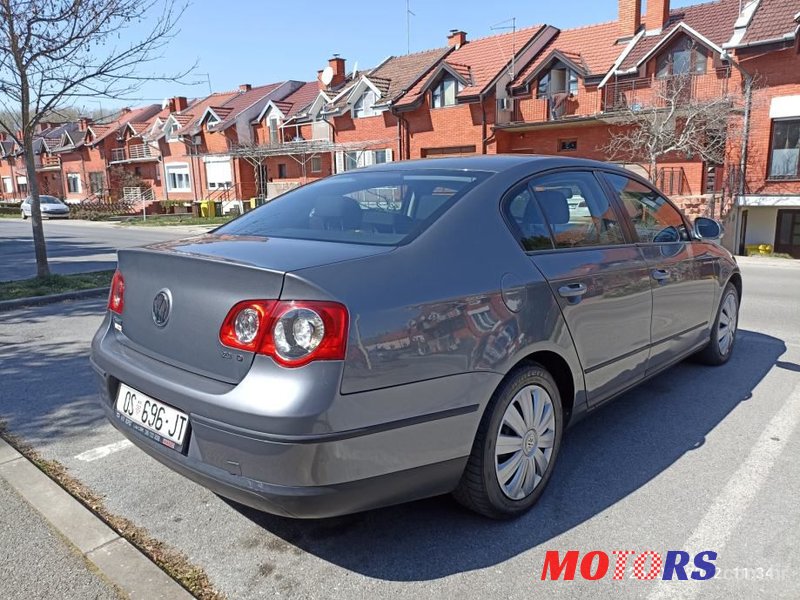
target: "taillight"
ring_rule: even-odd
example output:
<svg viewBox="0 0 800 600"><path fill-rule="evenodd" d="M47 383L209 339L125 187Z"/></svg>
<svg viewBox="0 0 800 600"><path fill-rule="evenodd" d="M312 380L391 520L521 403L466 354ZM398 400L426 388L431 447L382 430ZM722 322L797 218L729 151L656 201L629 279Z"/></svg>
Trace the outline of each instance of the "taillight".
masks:
<svg viewBox="0 0 800 600"><path fill-rule="evenodd" d="M267 355L283 366L296 367L304 365L315 360L342 360L345 355L348 325L348 310L340 303L317 301L247 301L236 304L227 315L220 332L220 340L225 346Z"/></svg>
<svg viewBox="0 0 800 600"><path fill-rule="evenodd" d="M110 289L107 308L111 311L121 315L124 307L124 292L125 286L124 279L120 271L116 270L112 279Z"/></svg>

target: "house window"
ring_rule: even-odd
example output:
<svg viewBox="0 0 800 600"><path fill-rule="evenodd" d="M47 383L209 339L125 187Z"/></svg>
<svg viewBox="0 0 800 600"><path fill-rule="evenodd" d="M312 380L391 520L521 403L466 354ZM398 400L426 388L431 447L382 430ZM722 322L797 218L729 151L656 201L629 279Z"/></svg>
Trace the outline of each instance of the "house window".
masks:
<svg viewBox="0 0 800 600"><path fill-rule="evenodd" d="M352 114L353 118L370 117L379 114L380 111L375 110L373 106L377 101L377 96L373 90L369 90L360 96L353 106Z"/></svg>
<svg viewBox="0 0 800 600"><path fill-rule="evenodd" d="M2 180L3 189L4 193L13 193L13 181L11 177L3 177Z"/></svg>
<svg viewBox="0 0 800 600"><path fill-rule="evenodd" d="M800 119L793 119L789 120L773 120L769 177L776 179L800 179Z"/></svg>
<svg viewBox="0 0 800 600"><path fill-rule="evenodd" d="M177 131L179 127L178 123L172 122L167 126L166 133L166 141L173 141L177 140Z"/></svg>
<svg viewBox="0 0 800 600"><path fill-rule="evenodd" d="M312 173L320 173L322 170L322 164L321 157L317 156L311 157L310 166Z"/></svg>
<svg viewBox="0 0 800 600"><path fill-rule="evenodd" d="M208 189L226 189L231 187L232 183L232 172L230 158L212 158L210 157L205 160L206 180Z"/></svg>
<svg viewBox="0 0 800 600"><path fill-rule="evenodd" d="M344 170L346 171L355 169L359 167L359 152L355 151L349 151L344 153Z"/></svg>
<svg viewBox="0 0 800 600"><path fill-rule="evenodd" d="M91 193L96 194L102 194L104 190L105 184L104 172L90 172L89 175L90 189Z"/></svg>
<svg viewBox="0 0 800 600"><path fill-rule="evenodd" d="M165 166L166 171L167 187L168 191L187 192L191 191L190 174L188 165L184 164L174 164Z"/></svg>
<svg viewBox="0 0 800 600"><path fill-rule="evenodd" d="M330 128L328 124L324 119L318 119L312 122L312 139L317 140L330 140Z"/></svg>
<svg viewBox="0 0 800 600"><path fill-rule="evenodd" d="M67 188L69 193L76 194L81 192L81 182L80 175L76 173L67 173Z"/></svg>
<svg viewBox="0 0 800 600"><path fill-rule="evenodd" d="M577 139L573 138L571 139L565 139L559 140L558 145L558 151L561 152L577 151L578 144Z"/></svg>
<svg viewBox="0 0 800 600"><path fill-rule="evenodd" d="M279 122L277 118L271 118L268 120L269 130L269 143L274 145L279 143Z"/></svg>
<svg viewBox="0 0 800 600"><path fill-rule="evenodd" d="M374 151L374 157L373 164L382 164L387 162L387 152L384 148L384 150L378 150Z"/></svg>
<svg viewBox="0 0 800 600"><path fill-rule="evenodd" d="M688 38L684 38L659 57L657 61L657 77L662 78L678 75L697 74L703 74L706 72L707 58L705 51L696 46L694 42Z"/></svg>
<svg viewBox="0 0 800 600"><path fill-rule="evenodd" d="M287 165L284 163L279 163L278 166L278 177L279 179L283 179L287 178Z"/></svg>
<svg viewBox="0 0 800 600"><path fill-rule="evenodd" d="M207 129L211 129L214 126L219 123L219 119L214 116L213 114L210 114L206 122L206 125Z"/></svg>
<svg viewBox="0 0 800 600"><path fill-rule="evenodd" d="M431 103L433 108L438 108L455 105L456 103L456 94L460 91L461 87L460 83L453 77L449 75L445 75L431 92Z"/></svg>
<svg viewBox="0 0 800 600"><path fill-rule="evenodd" d="M17 176L17 188L19 193L26 194L28 191L27 177L23 176Z"/></svg>
<svg viewBox="0 0 800 600"><path fill-rule="evenodd" d="M579 90L579 78L578 73L561 62L557 61L553 65L550 70L540 76L537 86L537 98L542 98L551 97L557 94L568 94L577 95Z"/></svg>

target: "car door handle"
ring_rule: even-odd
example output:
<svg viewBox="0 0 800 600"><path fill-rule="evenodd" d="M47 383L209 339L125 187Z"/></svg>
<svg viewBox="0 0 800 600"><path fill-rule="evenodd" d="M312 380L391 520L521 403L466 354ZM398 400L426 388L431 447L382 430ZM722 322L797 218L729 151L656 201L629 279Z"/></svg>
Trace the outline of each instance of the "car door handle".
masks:
<svg viewBox="0 0 800 600"><path fill-rule="evenodd" d="M587 292L587 286L582 283L572 283L561 286L558 290L560 296L567 299L578 300Z"/></svg>
<svg viewBox="0 0 800 600"><path fill-rule="evenodd" d="M669 279L670 275L669 271L665 269L654 269L651 273L652 278L660 283L661 283Z"/></svg>

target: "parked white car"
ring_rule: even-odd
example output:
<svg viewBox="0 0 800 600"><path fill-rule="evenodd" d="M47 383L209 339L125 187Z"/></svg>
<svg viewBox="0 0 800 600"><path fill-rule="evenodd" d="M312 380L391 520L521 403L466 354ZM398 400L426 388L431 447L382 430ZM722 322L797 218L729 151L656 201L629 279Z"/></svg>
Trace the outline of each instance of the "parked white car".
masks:
<svg viewBox="0 0 800 600"><path fill-rule="evenodd" d="M70 210L66 204L56 197L48 195L40 195L40 209L43 218L68 218ZM31 216L31 198L27 197L21 204L21 215L24 220Z"/></svg>

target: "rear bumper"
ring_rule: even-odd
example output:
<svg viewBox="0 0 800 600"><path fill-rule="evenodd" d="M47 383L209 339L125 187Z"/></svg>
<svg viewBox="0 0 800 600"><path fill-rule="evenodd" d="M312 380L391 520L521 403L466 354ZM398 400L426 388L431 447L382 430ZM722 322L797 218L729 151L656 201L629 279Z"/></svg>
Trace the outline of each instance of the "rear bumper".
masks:
<svg viewBox="0 0 800 600"><path fill-rule="evenodd" d="M345 514L450 492L456 487L466 464L482 410L499 376L492 374L470 374L382 390L338 396L338 378L323 400L324 390L312 387L300 391L309 398L270 398L276 405L275 415L244 415L232 408L247 405L240 395L251 395L256 388L262 399L271 386L264 373L248 375L238 386L216 383L216 390L200 375L192 388L186 385L186 372L119 347L112 332L100 330L93 343L92 365L97 375L103 409L111 422L142 450L175 471L225 497L263 511L296 518L319 518ZM189 414L190 427L184 453L176 452L143 435L121 421L113 406L120 380ZM178 390L170 387L183 376L184 380ZM247 381L258 374L257 387Z"/></svg>
<svg viewBox="0 0 800 600"><path fill-rule="evenodd" d="M379 476L327 486L287 486L273 484L233 474L204 462L165 448L122 424L109 404L102 403L107 416L115 427L143 451L174 471L224 497L255 509L284 517L301 518L323 518L343 515L447 493L455 489L466 463L466 457L423 466Z"/></svg>

